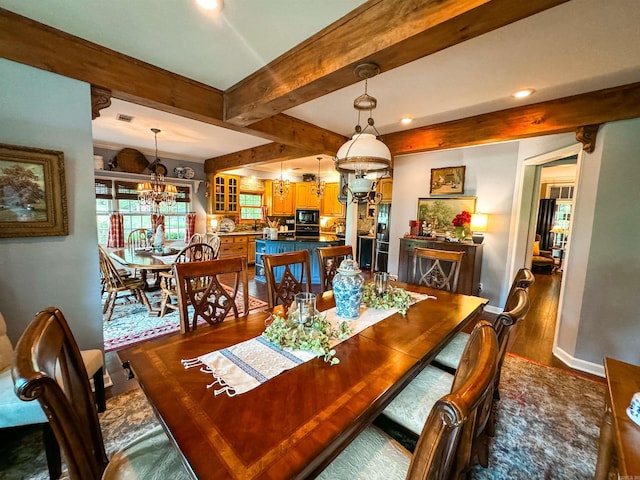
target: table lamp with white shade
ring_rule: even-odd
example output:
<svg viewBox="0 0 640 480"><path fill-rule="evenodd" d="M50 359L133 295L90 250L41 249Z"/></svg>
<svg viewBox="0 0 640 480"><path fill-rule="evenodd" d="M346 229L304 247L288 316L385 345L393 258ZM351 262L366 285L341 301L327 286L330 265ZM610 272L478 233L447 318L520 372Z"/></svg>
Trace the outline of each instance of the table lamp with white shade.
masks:
<svg viewBox="0 0 640 480"><path fill-rule="evenodd" d="M487 231L488 218L488 214L478 213L471 214L470 229L472 232L472 239L474 244L479 244L483 243L484 237L483 232Z"/></svg>

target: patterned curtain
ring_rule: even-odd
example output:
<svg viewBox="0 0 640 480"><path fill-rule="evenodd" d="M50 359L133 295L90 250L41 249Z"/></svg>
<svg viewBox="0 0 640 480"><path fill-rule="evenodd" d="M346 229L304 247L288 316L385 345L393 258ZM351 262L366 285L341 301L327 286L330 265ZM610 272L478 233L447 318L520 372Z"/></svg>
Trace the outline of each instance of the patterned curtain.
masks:
<svg viewBox="0 0 640 480"><path fill-rule="evenodd" d="M195 232L196 218L196 214L194 213L188 213L186 216L186 227L185 240L184 238L185 243L188 243L192 236Z"/></svg>
<svg viewBox="0 0 640 480"><path fill-rule="evenodd" d="M124 239L123 218L122 214L114 213L110 215L109 220L108 234L107 247L122 248L124 247Z"/></svg>

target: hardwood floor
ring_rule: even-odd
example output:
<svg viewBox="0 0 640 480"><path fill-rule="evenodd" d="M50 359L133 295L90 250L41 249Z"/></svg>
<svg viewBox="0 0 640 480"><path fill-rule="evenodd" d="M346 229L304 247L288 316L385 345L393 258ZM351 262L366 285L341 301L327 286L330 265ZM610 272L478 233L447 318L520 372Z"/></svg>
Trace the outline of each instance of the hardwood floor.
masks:
<svg viewBox="0 0 640 480"><path fill-rule="evenodd" d="M570 371L578 375L600 382L604 382L603 378L571 369L552 355L552 351L562 271L549 274L536 274L536 281L529 289L531 308L527 316L518 326L513 334L508 348L509 352L532 360L542 364ZM122 368L120 361L115 352L106 353L106 367L112 379L113 386L107 389L107 397L114 396L137 387L137 381L128 379L128 372ZM249 277L249 294L267 302L267 295L266 284L254 281L254 269L250 266ZM483 317L491 320L496 317L486 313ZM318 289L319 285L313 285L314 292Z"/></svg>

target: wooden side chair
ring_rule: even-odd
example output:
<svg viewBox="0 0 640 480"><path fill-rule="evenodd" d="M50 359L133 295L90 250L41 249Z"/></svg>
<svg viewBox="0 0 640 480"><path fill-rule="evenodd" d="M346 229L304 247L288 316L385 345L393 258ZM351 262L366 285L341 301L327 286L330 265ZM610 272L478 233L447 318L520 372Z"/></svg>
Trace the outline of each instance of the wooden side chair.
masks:
<svg viewBox="0 0 640 480"><path fill-rule="evenodd" d="M141 303L151 312L151 307L144 291L146 284L143 279L132 277L125 277L121 276L103 247L99 245L100 270L104 282L103 286L108 295L103 307L103 313L107 313L107 321L110 321L114 310L117 303L118 295L123 292L128 292L133 295L136 300Z"/></svg>
<svg viewBox="0 0 640 480"><path fill-rule="evenodd" d="M139 229L131 230L127 238L127 247L133 249L151 247L150 237L148 235L149 230L141 228Z"/></svg>
<svg viewBox="0 0 640 480"><path fill-rule="evenodd" d="M281 304L287 309L294 300L296 294L304 291L311 292L310 259L309 253L306 249L301 251L289 252L278 254L263 255L267 284L267 291L269 309L273 309L276 305Z"/></svg>
<svg viewBox="0 0 640 480"><path fill-rule="evenodd" d="M216 259L219 257L219 253L221 244L221 240L219 236L217 234L209 233L208 233L203 241L208 244L211 245L214 250L214 254Z"/></svg>
<svg viewBox="0 0 640 480"><path fill-rule="evenodd" d="M320 272L321 293L332 289L332 282L334 277L341 262L346 258L353 258L353 251L351 245L343 245L345 246L322 247L317 249Z"/></svg>
<svg viewBox="0 0 640 480"><path fill-rule="evenodd" d="M180 314L181 332L185 333L197 328L198 319L201 318L211 325L222 322L232 311L236 319L239 315L236 300L241 285L243 298L243 309L242 314L246 315L249 310L247 259L243 257L232 257L227 259L196 262L177 263L174 267L176 277L178 302ZM232 291L230 293L221 281L221 276L226 282L233 277ZM189 304L193 309L193 314L190 320L188 310Z"/></svg>
<svg viewBox="0 0 640 480"><path fill-rule="evenodd" d="M203 235L199 233L195 232L190 238L188 244L190 245L196 243L202 243L204 242Z"/></svg>
<svg viewBox="0 0 640 480"><path fill-rule="evenodd" d="M461 477L468 468L472 452L473 440L485 419L482 413L487 398L491 396L498 352L496 335L489 322L483 322L474 329L467 351L465 368L449 385L449 392L439 397L435 396L429 404L407 405L407 409L418 409L423 418L415 426L419 438L413 455L376 426L368 426L317 478L324 480L340 478L378 478L391 479L396 478L442 480ZM390 407L412 387L413 381L391 402ZM414 381L423 376L422 371Z"/></svg>
<svg viewBox="0 0 640 480"><path fill-rule="evenodd" d="M205 243L194 243L183 248L177 255L174 261L173 266L178 263L191 262L207 261L215 259L215 254L213 248L209 245ZM172 303L172 299L177 297L176 281L173 269L169 272L160 272L160 284L162 292L162 297L159 316L163 317L169 309L178 310L177 303Z"/></svg>
<svg viewBox="0 0 640 480"><path fill-rule="evenodd" d="M460 267L464 252L450 251L416 247L414 251L412 277L412 283L450 292L454 293L457 292Z"/></svg>
<svg viewBox="0 0 640 480"><path fill-rule="evenodd" d="M469 338L469 334L464 332L458 332L454 337L435 358L432 364L453 373L457 367L464 348ZM521 303L520 295L515 295L516 289L521 288L527 290L535 281L535 277L528 268L522 268L516 273L507 297L503 311L508 312L513 311L513 313L518 314L518 304Z"/></svg>
<svg viewBox="0 0 640 480"><path fill-rule="evenodd" d="M158 472L162 472L163 478L180 479L190 478L182 465L179 456L160 426L141 436L128 446L113 455L110 462L107 457L96 408L80 352L62 312L58 308L50 307L36 315L17 343L12 369L13 382L16 394L24 401L37 400L45 413L52 431L64 454L71 480L87 480L133 478L156 478Z"/></svg>

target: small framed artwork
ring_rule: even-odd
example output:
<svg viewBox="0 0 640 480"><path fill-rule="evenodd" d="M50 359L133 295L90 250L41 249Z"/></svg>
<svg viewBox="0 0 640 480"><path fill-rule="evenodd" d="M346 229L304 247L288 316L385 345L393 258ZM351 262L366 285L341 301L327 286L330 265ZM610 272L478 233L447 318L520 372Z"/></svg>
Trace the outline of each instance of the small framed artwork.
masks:
<svg viewBox="0 0 640 480"><path fill-rule="evenodd" d="M453 229L452 221L455 216L465 210L471 214L475 213L476 197L450 197L448 198L418 198L418 205L417 218L420 222L425 221L431 224L434 231L438 232L442 232Z"/></svg>
<svg viewBox="0 0 640 480"><path fill-rule="evenodd" d="M431 169L430 190L430 195L460 195L464 193L465 170L466 166L458 166L456 167L448 167Z"/></svg>
<svg viewBox="0 0 640 480"><path fill-rule="evenodd" d="M0 144L0 238L68 235L68 223L63 152L19 146Z"/></svg>

